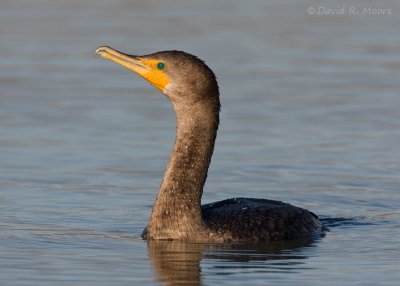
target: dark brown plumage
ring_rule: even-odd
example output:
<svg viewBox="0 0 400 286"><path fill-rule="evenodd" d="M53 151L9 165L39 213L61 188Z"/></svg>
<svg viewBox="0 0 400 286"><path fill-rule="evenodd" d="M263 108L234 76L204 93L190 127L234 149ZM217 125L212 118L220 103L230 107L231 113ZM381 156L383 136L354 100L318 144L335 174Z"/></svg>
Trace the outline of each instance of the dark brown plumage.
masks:
<svg viewBox="0 0 400 286"><path fill-rule="evenodd" d="M203 217L208 227L219 233L224 234L225 240L234 241L274 241L299 239L314 234L319 231L321 226L316 215L306 210L278 201L248 198L234 198L202 206Z"/></svg>
<svg viewBox="0 0 400 286"><path fill-rule="evenodd" d="M214 73L204 62L192 55L179 51L165 51L143 56L127 55L107 47L101 47L95 52L103 57L116 62L139 74L163 92L170 100L176 114L177 128L176 140L147 227L142 234L145 239L161 240L216 241L270 241L299 239L321 233L321 224L316 215L306 210L282 202L261 199L235 198L201 206L201 199L214 147L219 121L220 102L218 85Z"/></svg>

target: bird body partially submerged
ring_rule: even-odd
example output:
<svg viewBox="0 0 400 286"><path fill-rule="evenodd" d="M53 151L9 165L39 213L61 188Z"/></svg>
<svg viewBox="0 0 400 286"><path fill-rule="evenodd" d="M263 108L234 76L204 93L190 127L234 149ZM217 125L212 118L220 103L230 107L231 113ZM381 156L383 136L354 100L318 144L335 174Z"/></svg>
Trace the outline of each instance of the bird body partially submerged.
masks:
<svg viewBox="0 0 400 286"><path fill-rule="evenodd" d="M219 114L220 106L218 85L214 73L204 62L192 55L178 51L165 51L143 56L134 56L121 53L108 47L101 47L96 50L96 54L113 61L137 73L151 83L170 99L176 114L177 134L174 146L147 227L142 234L145 239L154 239L198 241L258 241L291 240L314 235L321 231L321 224L312 212L281 202L259 199L236 198L201 206L201 199L213 151L219 123Z"/></svg>
<svg viewBox="0 0 400 286"><path fill-rule="evenodd" d="M321 225L316 215L306 210L283 202L263 199L243 198L234 198L202 206L203 216L204 220L209 228L214 232L224 237L223 241L270 241L291 240L298 239L319 233L321 229Z"/></svg>

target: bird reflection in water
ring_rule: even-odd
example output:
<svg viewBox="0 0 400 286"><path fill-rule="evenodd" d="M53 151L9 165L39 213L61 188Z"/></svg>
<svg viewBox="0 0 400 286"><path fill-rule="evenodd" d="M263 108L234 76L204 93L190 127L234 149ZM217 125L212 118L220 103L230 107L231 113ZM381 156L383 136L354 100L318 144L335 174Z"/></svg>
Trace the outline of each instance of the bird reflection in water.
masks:
<svg viewBox="0 0 400 286"><path fill-rule="evenodd" d="M312 247L315 239L309 237L300 240L292 241L282 241L266 243L195 243L179 241L155 240L148 240L148 253L158 281L165 285L203 285L201 272L202 272L201 263L205 263L210 262L212 268L216 269L219 275L229 274L222 269L231 269L245 268L248 273L252 267L256 268L254 271L260 272L260 263L255 267L254 262L265 262L262 267L268 272L272 272L293 271L307 257L302 250L307 247ZM279 265L273 263L279 261Z"/></svg>

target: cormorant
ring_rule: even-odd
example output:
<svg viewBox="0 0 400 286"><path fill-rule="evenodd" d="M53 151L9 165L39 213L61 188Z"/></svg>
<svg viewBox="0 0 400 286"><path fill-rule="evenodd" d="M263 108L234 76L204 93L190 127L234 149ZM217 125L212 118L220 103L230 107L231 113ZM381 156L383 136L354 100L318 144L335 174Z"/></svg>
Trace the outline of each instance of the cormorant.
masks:
<svg viewBox="0 0 400 286"><path fill-rule="evenodd" d="M104 45L96 50L97 55L117 63L143 77L163 93L171 102L176 115L177 131L175 143L147 226L143 232L142 238L152 240L180 240L204 242L241 241L264 241L293 240L315 235L321 232L321 224L316 215L306 210L284 202L263 199L245 198L233 198L201 206L201 199L218 129L220 104L218 83L212 70L201 59L182 51L163 51L141 56L127 55Z"/></svg>

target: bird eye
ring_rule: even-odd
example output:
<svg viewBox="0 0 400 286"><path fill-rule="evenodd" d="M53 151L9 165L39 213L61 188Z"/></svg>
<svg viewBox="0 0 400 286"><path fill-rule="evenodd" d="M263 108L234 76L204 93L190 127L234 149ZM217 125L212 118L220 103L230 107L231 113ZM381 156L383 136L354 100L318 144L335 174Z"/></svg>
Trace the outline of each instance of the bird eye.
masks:
<svg viewBox="0 0 400 286"><path fill-rule="evenodd" d="M157 65L157 69L162 70L165 68L165 64L161 62L160 61Z"/></svg>

